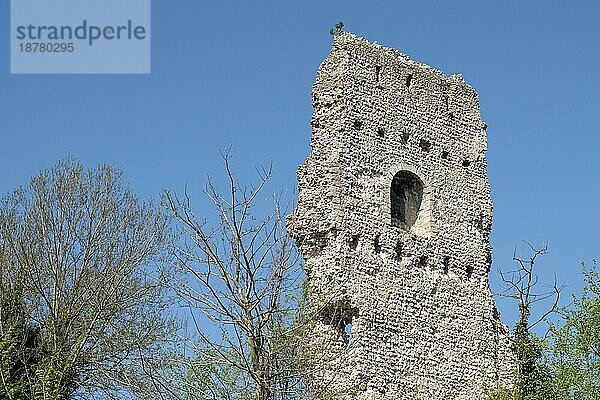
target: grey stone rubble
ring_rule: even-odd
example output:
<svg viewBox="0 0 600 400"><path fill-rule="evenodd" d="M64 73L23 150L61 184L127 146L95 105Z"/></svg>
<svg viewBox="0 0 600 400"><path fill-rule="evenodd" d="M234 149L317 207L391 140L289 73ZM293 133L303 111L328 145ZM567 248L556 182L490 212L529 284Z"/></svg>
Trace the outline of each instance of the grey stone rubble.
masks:
<svg viewBox="0 0 600 400"><path fill-rule="evenodd" d="M481 120L477 93L458 75L448 76L399 52L344 32L335 37L331 53L321 65L313 88L312 151L305 163L298 168L299 195L297 208L288 221L290 234L296 239L305 262L311 303L319 318L312 326L310 343L321 345L312 382L314 389L337 394L333 398L356 399L484 399L486 388L510 384L513 361L509 332L500 320L488 283L492 252L489 239L492 223L492 206L486 170L486 124Z"/></svg>

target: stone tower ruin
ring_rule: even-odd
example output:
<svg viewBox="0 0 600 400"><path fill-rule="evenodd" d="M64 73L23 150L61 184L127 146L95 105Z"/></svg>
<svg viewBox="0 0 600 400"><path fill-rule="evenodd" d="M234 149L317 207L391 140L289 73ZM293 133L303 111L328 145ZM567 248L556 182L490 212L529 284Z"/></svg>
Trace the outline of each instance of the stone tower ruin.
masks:
<svg viewBox="0 0 600 400"><path fill-rule="evenodd" d="M299 196L297 208L289 221L289 230L298 243L305 262L311 303L317 317L312 325L308 347L315 349L312 385L316 391L333 393L336 399L485 399L485 390L498 385L511 385L512 357L508 330L500 321L488 283L492 249L489 240L492 221L492 206L486 170L486 126L480 117L478 95L458 74L448 77L432 67L414 61L398 51L372 43L346 32L335 36L331 53L321 65L313 88L312 151L306 162L298 168Z"/></svg>

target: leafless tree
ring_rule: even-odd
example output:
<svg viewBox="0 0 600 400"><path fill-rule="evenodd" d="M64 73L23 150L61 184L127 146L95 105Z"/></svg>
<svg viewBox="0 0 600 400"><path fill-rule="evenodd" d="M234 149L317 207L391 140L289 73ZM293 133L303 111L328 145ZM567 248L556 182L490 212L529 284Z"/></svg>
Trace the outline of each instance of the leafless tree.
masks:
<svg viewBox="0 0 600 400"><path fill-rule="evenodd" d="M2 280L2 296L6 297L11 289L19 286L27 324L36 330L36 364L27 366L27 381L34 399L128 398L144 387L141 359L155 359L176 326L168 313L170 302L166 290L163 258L169 242L169 220L160 208L151 203L140 202L122 182L120 171L106 164L87 171L75 159L67 159L33 177L29 184L4 197L0 209L0 276ZM8 332L2 327L2 336Z"/></svg>
<svg viewBox="0 0 600 400"><path fill-rule="evenodd" d="M557 311L561 293L565 286L559 284L555 273L552 284L548 284L541 282L536 267L536 263L541 256L547 254L548 250L547 244L540 248L536 248L532 244L525 242L530 251L529 257L525 258L518 256L516 249L513 256L516 268L506 271L500 270L499 273L505 289L499 293L500 296L515 299L518 303L518 308L522 319L525 318L526 328L528 331L544 320L553 313ZM539 303L543 303L547 303L543 311L532 321L529 320L533 307Z"/></svg>
<svg viewBox="0 0 600 400"><path fill-rule="evenodd" d="M547 253L547 245L539 249L526 242L530 250L530 256L526 258L517 257L516 250L513 256L516 268L507 272L500 272L502 280L506 287L505 291L500 295L517 300L518 305L519 317L514 327L513 334L513 351L515 358L514 386L507 392L513 399L545 399L552 400L557 398L552 381L552 377L544 360L544 340L539 338L531 330L553 313L557 311L561 293L564 287L559 285L555 274L552 284L541 284L536 268L539 257ZM532 309L535 305L543 307L537 318L531 319Z"/></svg>
<svg viewBox="0 0 600 400"><path fill-rule="evenodd" d="M185 278L177 283L179 293L190 311L198 339L196 348L180 367L187 372L188 380L173 385L172 381L156 379L166 391L165 398L284 400L302 398L306 393L298 363L302 324L300 316L303 274L300 261L293 240L287 235L282 207L276 197L265 208L266 212L259 208L265 196L265 190L272 172L272 167L260 169L258 185L244 187L238 183L231 169L229 154L223 154L228 189L222 194L210 178L204 193L211 207L198 215L194 210L187 189L181 196L172 191L165 192L164 202L177 222L183 237L175 252L177 265ZM183 386L185 390L174 393L173 387Z"/></svg>

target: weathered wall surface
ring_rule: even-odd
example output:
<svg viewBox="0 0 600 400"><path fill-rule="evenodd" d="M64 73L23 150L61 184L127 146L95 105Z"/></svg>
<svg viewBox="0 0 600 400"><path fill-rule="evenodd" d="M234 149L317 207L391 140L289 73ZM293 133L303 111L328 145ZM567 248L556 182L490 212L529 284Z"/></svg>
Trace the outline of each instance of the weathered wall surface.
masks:
<svg viewBox="0 0 600 400"><path fill-rule="evenodd" d="M487 279L492 258L489 237L492 221L492 207L486 171L486 127L480 117L477 93L459 76L447 76L431 67L411 60L405 55L345 32L336 36L330 56L322 63L313 90L312 153L298 171L299 189L298 207L289 224L290 231L299 243L309 277L311 297L320 314L313 338L326 344L326 351L331 353L324 375L315 378L315 386L329 386L341 393L340 397L358 399L409 399L417 392L425 399L483 399L484 387L509 382L511 363L509 334L498 317Z"/></svg>

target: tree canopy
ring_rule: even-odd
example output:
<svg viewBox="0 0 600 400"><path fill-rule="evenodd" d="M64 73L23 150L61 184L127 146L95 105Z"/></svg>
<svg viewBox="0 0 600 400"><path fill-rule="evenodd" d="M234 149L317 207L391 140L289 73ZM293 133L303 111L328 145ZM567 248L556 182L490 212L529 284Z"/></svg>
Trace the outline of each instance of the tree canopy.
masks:
<svg viewBox="0 0 600 400"><path fill-rule="evenodd" d="M23 398L13 393L29 393L25 398L54 399L84 398L93 395L121 398L143 387L140 361L158 351L161 345L172 333L172 324L166 312L169 305L161 262L169 243L168 220L160 208L150 202L142 202L123 184L121 170L104 164L94 169L86 169L74 159L66 159L50 169L41 172L26 185L5 196L0 206L0 283L3 295L0 300L1 332L0 348L2 379L0 391L7 398Z"/></svg>

